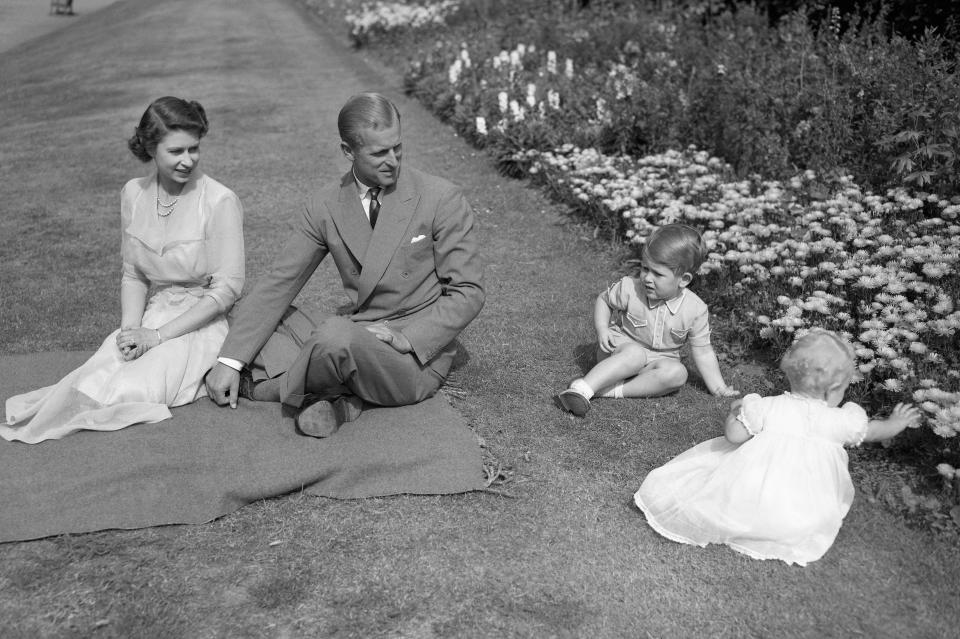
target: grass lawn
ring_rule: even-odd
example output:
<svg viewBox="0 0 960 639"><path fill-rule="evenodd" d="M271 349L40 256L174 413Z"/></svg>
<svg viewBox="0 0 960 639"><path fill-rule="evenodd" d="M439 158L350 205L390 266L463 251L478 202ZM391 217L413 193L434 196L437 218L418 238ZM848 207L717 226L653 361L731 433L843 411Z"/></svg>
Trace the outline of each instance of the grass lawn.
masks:
<svg viewBox="0 0 960 639"><path fill-rule="evenodd" d="M295 494L254 504L208 524L74 535L0 545L0 637L748 637L793 636L946 637L960 625L956 593L960 554L955 543L910 526L878 503L858 497L832 550L807 569L751 560L724 548L697 549L668 542L648 528L630 499L647 471L716 433L727 402L711 398L697 378L674 396L648 401L599 402L586 420L568 417L553 406L552 395L589 364L593 343L590 314L597 291L620 273L620 248L602 244L534 189L499 176L490 162L402 94L400 76L381 63L351 51L292 0L121 0L62 29L0 54L0 355L59 349L92 350L119 320L118 193L124 181L145 171L123 144L149 100L170 93L200 100L213 124L203 144L203 165L210 175L235 189L245 205L249 280L264 270L310 185L326 182L346 170L334 137L336 112L349 94L373 88L395 97L404 115L405 160L463 185L478 214L486 263L487 307L463 335L466 361L454 375L451 396L503 469L506 480L493 493L339 501ZM768 392L766 381L780 379L756 362L724 363L728 382L744 391ZM329 266L312 281L300 300L307 306L333 308L344 300Z"/></svg>

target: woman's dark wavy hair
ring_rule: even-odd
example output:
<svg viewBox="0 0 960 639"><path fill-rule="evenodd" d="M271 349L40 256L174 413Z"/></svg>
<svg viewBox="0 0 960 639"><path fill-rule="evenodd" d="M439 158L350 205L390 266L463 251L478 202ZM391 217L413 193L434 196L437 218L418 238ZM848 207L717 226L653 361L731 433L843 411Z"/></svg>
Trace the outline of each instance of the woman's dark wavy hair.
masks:
<svg viewBox="0 0 960 639"><path fill-rule="evenodd" d="M143 162L149 162L154 156L157 145L170 131L183 130L201 138L208 132L209 126L205 110L198 102L170 96L166 96L157 99L148 106L127 145L133 155Z"/></svg>

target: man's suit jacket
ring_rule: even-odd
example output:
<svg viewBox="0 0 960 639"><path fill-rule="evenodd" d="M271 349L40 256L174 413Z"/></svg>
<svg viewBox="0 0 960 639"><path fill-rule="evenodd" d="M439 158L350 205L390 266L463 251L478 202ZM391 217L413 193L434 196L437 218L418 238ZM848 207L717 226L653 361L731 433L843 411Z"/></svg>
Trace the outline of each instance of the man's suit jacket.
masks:
<svg viewBox="0 0 960 639"><path fill-rule="evenodd" d="M406 336L418 361L445 375L456 351L452 341L479 312L485 299L473 214L460 190L449 181L403 166L396 186L384 192L378 224L372 230L363 209L352 170L343 176L339 184L320 190L311 198L273 267L238 305L220 355L249 363L259 354L270 376L286 371L299 352L287 341L271 338L291 303L328 253L333 258L352 306L351 320L362 324L386 320Z"/></svg>

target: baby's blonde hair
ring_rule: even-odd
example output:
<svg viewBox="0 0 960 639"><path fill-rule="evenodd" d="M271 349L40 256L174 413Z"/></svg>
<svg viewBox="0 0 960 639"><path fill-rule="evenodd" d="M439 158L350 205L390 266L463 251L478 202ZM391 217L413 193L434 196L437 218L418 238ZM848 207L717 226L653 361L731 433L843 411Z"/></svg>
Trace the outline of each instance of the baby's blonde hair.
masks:
<svg viewBox="0 0 960 639"><path fill-rule="evenodd" d="M856 377L855 361L855 352L851 344L837 333L819 328L813 328L793 343L781 360L780 369L787 375L792 391L819 396L835 386Z"/></svg>

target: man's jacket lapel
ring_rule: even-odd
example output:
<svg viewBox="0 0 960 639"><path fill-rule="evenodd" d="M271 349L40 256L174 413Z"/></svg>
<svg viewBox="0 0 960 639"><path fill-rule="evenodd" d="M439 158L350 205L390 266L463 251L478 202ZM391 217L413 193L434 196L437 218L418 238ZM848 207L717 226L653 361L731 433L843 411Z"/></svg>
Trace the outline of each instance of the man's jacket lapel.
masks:
<svg viewBox="0 0 960 639"><path fill-rule="evenodd" d="M407 231L419 201L419 195L414 191L409 182L401 177L395 190L385 192L379 219L373 232L362 261L363 266L359 280L357 305L361 305L370 295L377 284L382 278L399 245L407 235Z"/></svg>
<svg viewBox="0 0 960 639"><path fill-rule="evenodd" d="M331 215L344 244L358 262L362 264L371 239L371 229L364 213L352 170L343 176L340 187L338 201L330 204Z"/></svg>

